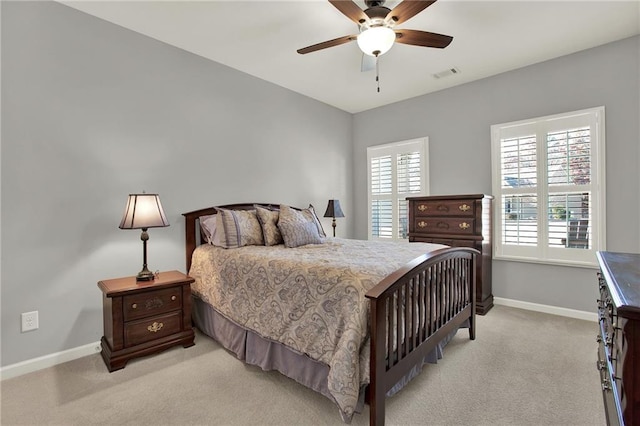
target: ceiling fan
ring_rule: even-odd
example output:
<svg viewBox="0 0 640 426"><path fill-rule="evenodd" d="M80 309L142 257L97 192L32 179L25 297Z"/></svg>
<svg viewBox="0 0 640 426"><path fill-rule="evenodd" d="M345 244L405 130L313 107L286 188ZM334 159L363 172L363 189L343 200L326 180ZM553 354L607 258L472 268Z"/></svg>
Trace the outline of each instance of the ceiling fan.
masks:
<svg viewBox="0 0 640 426"><path fill-rule="evenodd" d="M404 22L413 17L437 1L435 0L405 0L400 3L392 10L384 6L385 1L368 0L364 1L368 9L363 10L351 0L329 0L330 3L346 16L357 24L360 30L359 34L345 36L296 50L300 54L305 54L340 45L356 40L363 53L370 56L377 57L384 54L393 46L394 42L411 45L436 48L446 48L451 42L454 37L424 31L405 29L396 29L395 26Z"/></svg>

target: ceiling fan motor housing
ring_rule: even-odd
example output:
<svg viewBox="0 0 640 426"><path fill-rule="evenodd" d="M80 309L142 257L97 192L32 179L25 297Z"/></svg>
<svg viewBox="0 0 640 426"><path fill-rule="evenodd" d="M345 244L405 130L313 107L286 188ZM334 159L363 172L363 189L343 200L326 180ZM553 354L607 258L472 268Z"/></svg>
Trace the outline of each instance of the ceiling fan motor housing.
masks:
<svg viewBox="0 0 640 426"><path fill-rule="evenodd" d="M378 6L382 6L385 2L385 0L365 0L365 5L369 8Z"/></svg>
<svg viewBox="0 0 640 426"><path fill-rule="evenodd" d="M367 16L373 21L379 21L383 22L391 10L386 7L377 5L368 8L364 11Z"/></svg>

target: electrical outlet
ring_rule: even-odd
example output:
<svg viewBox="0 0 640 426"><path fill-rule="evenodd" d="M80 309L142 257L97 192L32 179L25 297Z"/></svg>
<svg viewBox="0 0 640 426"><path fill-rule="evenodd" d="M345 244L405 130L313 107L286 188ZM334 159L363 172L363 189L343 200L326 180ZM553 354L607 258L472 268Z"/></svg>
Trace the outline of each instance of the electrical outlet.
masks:
<svg viewBox="0 0 640 426"><path fill-rule="evenodd" d="M38 311L29 312L23 313L21 315L22 324L21 331L24 332L38 329L39 327L38 315Z"/></svg>

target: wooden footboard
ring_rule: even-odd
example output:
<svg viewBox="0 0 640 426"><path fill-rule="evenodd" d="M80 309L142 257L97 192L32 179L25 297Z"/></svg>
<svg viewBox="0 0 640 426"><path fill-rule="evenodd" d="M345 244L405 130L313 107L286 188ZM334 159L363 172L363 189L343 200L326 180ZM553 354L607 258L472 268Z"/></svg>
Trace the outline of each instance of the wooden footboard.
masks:
<svg viewBox="0 0 640 426"><path fill-rule="evenodd" d="M369 400L370 408L370 425L383 425L385 418L385 395L392 387L427 355L444 338L469 319L469 339L475 339L475 264L478 251L470 248L446 248L423 255L387 277L365 295L371 302L370 330L371 340Z"/></svg>

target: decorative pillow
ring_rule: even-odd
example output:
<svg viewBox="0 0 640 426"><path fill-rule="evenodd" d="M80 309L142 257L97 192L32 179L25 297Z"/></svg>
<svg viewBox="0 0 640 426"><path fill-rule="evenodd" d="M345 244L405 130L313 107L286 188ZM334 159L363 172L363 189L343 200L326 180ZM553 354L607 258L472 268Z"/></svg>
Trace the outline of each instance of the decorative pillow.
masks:
<svg viewBox="0 0 640 426"><path fill-rule="evenodd" d="M199 219L200 223L201 233L203 240L210 244L214 244L215 239L219 244L219 234L217 231L217 214L212 214L214 215L202 216ZM219 245L218 243L214 245Z"/></svg>
<svg viewBox="0 0 640 426"><path fill-rule="evenodd" d="M309 204L309 205L308 209L306 209L302 210L303 213L311 216L318 229L319 235L322 237L326 237L326 234L316 213L314 208L312 204Z"/></svg>
<svg viewBox="0 0 640 426"><path fill-rule="evenodd" d="M323 240L318 231L318 228L313 218L309 216L309 212L302 211L298 211L286 205L281 205L278 223L278 227L282 235L285 246L291 248L309 244L322 244Z"/></svg>
<svg viewBox="0 0 640 426"><path fill-rule="evenodd" d="M264 245L264 240L261 227L256 214L256 210L229 210L221 208L215 208L218 210L217 227L217 232L220 236L218 245L214 239L213 244L226 248L235 248L250 245Z"/></svg>
<svg viewBox="0 0 640 426"><path fill-rule="evenodd" d="M278 245L283 243L283 239L280 231L277 226L279 217L279 211L275 210L270 210L256 205L255 207L258 219L261 225L265 245L268 246Z"/></svg>

